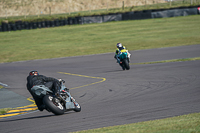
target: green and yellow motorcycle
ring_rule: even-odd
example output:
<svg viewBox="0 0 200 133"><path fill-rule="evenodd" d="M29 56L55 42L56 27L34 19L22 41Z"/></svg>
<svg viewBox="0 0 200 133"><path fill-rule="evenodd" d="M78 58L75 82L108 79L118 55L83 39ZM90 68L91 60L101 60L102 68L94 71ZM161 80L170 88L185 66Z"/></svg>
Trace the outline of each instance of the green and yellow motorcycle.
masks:
<svg viewBox="0 0 200 133"><path fill-rule="evenodd" d="M130 68L130 64L129 66L130 58L129 60L127 50L123 49L122 51L121 49L116 57L117 61L124 71L125 70L129 70Z"/></svg>

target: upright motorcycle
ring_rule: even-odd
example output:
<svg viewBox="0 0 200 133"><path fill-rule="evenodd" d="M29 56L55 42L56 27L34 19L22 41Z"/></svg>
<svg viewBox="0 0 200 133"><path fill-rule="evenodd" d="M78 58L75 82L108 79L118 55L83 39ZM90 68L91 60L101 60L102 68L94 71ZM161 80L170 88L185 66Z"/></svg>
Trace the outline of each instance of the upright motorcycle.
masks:
<svg viewBox="0 0 200 133"><path fill-rule="evenodd" d="M74 98L71 95L68 89L64 86L65 81L61 81L61 87L60 91L59 96L55 96L51 90L47 87L44 85L36 85L30 89L32 90L31 91L37 96L43 99L43 103L45 106L47 111L54 113L56 115L61 115L65 113L63 112L74 110L72 111L79 112L81 111L81 107L78 102L76 102Z"/></svg>
<svg viewBox="0 0 200 133"><path fill-rule="evenodd" d="M120 50L117 56L117 60L119 64L122 68L124 71L126 69L127 70L131 69L130 68L128 55L127 50L123 49L124 50Z"/></svg>

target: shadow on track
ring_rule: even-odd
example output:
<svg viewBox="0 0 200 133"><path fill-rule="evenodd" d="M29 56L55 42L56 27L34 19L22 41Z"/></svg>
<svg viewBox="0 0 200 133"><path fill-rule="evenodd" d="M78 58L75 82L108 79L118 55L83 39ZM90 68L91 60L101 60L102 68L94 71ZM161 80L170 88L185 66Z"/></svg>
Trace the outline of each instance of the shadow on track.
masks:
<svg viewBox="0 0 200 133"><path fill-rule="evenodd" d="M53 117L63 116L61 115L57 115L52 114L48 115L38 116L32 117L22 118L9 120L5 120L5 119L9 119L7 118L9 117L1 119L0 122L1 123L2 122L6 122L17 121L24 120L35 119L39 119ZM74 113L77 113L75 112L65 112L63 115ZM13 116L16 117L18 116ZM10 116L9 118L11 118ZM12 118L13 118L13 117L12 116Z"/></svg>
<svg viewBox="0 0 200 133"><path fill-rule="evenodd" d="M123 70L119 68L119 69L116 70L104 71L101 73L111 73L124 71L126 70Z"/></svg>

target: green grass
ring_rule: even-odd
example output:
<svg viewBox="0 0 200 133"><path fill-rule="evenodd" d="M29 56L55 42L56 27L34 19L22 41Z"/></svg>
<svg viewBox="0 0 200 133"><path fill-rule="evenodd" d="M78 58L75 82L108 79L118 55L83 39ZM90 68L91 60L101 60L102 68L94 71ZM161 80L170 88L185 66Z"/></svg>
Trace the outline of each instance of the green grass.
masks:
<svg viewBox="0 0 200 133"><path fill-rule="evenodd" d="M2 108L4 109L0 109L0 115L2 115L6 113L12 109L10 108Z"/></svg>
<svg viewBox="0 0 200 133"><path fill-rule="evenodd" d="M193 58L184 58L180 59L166 60L160 61L148 62L134 63L129 63L134 65L145 64L150 64L163 63L173 62L177 62L190 61L200 60L200 57L197 57Z"/></svg>
<svg viewBox="0 0 200 133"><path fill-rule="evenodd" d="M198 14L193 16L177 17L171 18L155 19L143 20L127 21L111 22L98 24L94 24L76 25L51 28L40 29L34 30L28 30L5 32L0 32L0 63L27 60L41 59L74 56L96 54L112 52L115 52L117 42L120 42L126 46L130 50L134 50L154 48L167 47L187 45L199 44L200 40L200 18Z"/></svg>
<svg viewBox="0 0 200 133"><path fill-rule="evenodd" d="M200 133L200 113L194 113L192 114L184 115L175 117L157 120L141 122L137 123L123 125L117 126L107 127L96 129L82 131L76 132L73 133Z"/></svg>

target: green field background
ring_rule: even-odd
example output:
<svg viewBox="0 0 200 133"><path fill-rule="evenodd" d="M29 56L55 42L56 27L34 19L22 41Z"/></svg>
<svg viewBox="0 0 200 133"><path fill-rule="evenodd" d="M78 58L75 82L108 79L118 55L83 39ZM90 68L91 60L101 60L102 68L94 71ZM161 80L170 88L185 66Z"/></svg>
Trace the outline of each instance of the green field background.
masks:
<svg viewBox="0 0 200 133"><path fill-rule="evenodd" d="M114 54L116 47L116 43L120 42L124 45L130 50L148 49L153 48L168 47L186 45L199 44L200 40L200 15L194 15L192 16L176 17L172 18L152 19L144 20L126 21L112 22L96 24L90 24L65 26L52 28L46 28L34 30L28 30L5 32L0 32L0 63L9 62L29 60L52 58L56 58L63 57L105 53L113 52Z"/></svg>

